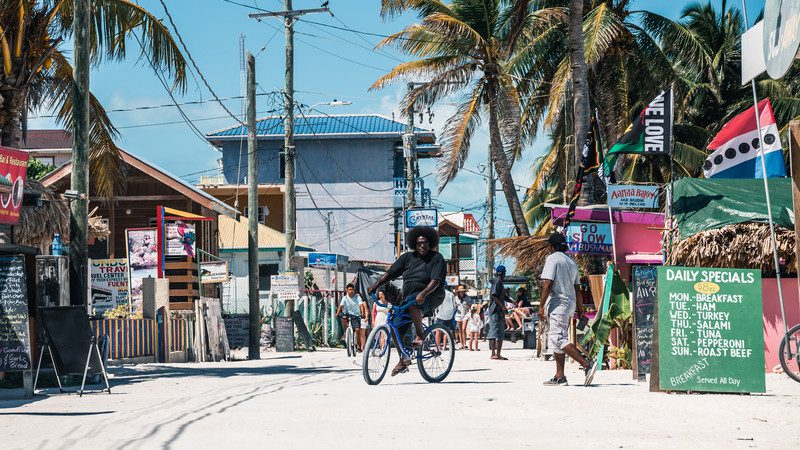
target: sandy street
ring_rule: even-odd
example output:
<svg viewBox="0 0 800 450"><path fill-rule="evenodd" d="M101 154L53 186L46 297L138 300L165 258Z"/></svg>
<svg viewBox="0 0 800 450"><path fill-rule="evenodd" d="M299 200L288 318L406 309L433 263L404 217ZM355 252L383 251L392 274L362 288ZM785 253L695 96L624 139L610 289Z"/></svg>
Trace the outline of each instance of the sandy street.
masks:
<svg viewBox="0 0 800 450"><path fill-rule="evenodd" d="M613 448L791 448L797 446L800 421L800 386L786 377L768 374L766 395L674 395L649 393L646 385L633 382L628 371L599 372L594 386L544 387L541 383L550 376L555 363L531 359L532 352L509 344L508 362L490 361L488 352L457 351L454 369L447 381L437 385L424 383L415 368L372 388L364 383L359 365L341 350L288 354L267 353L262 361L171 365L145 365L113 369L112 394L36 396L35 401L8 400L8 391L0 402L0 430L3 436L3 448L294 448L434 448ZM568 378L576 384L582 379L575 364L569 368Z"/></svg>

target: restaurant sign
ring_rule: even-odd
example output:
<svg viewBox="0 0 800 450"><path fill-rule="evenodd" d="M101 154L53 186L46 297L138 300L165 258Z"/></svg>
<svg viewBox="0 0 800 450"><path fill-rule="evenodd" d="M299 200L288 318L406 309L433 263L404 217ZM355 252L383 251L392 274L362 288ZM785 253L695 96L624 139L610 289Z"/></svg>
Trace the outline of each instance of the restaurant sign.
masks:
<svg viewBox="0 0 800 450"><path fill-rule="evenodd" d="M578 222L572 222L567 226L566 233L566 237L568 249L567 253L580 254L612 254L613 250L611 233L612 233L611 225L606 223Z"/></svg>
<svg viewBox="0 0 800 450"><path fill-rule="evenodd" d="M610 184L608 187L608 205L613 208L642 208L653 209L658 208L659 186L620 185Z"/></svg>

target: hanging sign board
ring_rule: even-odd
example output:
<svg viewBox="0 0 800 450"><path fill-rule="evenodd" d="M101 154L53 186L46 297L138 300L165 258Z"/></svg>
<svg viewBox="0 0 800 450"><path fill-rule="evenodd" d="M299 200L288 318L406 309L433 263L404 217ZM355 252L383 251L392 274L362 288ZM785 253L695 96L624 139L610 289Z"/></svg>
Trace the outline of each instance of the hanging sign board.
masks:
<svg viewBox="0 0 800 450"><path fill-rule="evenodd" d="M580 222L572 222L567 226L566 233L566 237L568 248L568 253L579 254L611 254L613 251L611 232L612 233L611 225L606 223Z"/></svg>
<svg viewBox="0 0 800 450"><path fill-rule="evenodd" d="M196 230L194 224L181 221L167 222L165 226L166 243L165 244L165 256L187 256L191 258L195 257Z"/></svg>
<svg viewBox="0 0 800 450"><path fill-rule="evenodd" d="M308 258L308 263L309 267L324 268L337 268L337 255L328 253L309 253Z"/></svg>
<svg viewBox="0 0 800 450"><path fill-rule="evenodd" d="M278 298L282 300L288 300L297 299L299 291L298 276L295 274L283 274L281 275L273 275L270 277L271 285L271 292L277 295Z"/></svg>
<svg viewBox="0 0 800 450"><path fill-rule="evenodd" d="M765 362L763 333L761 276L758 270L738 269L694 268L665 266L657 268L659 387L669 391L746 392L765 392Z"/></svg>
<svg viewBox="0 0 800 450"><path fill-rule="evenodd" d="M91 307L94 314L102 314L109 310L121 305L128 305L129 282L128 265L127 259L94 259L90 261L90 291Z"/></svg>
<svg viewBox="0 0 800 450"><path fill-rule="evenodd" d="M782 78L790 68L797 54L800 43L800 3L796 0L766 0L764 9L763 46L763 53L767 71L771 78L776 79Z"/></svg>
<svg viewBox="0 0 800 450"><path fill-rule="evenodd" d="M658 186L619 185L611 184L608 187L608 205L613 208L632 208L653 209L658 208L659 188Z"/></svg>
<svg viewBox="0 0 800 450"><path fill-rule="evenodd" d="M200 276L201 284L221 283L229 281L229 269L227 261L213 260L215 261L206 261L200 263Z"/></svg>
<svg viewBox="0 0 800 450"><path fill-rule="evenodd" d="M428 208L426 209L412 209L406 210L405 221L406 228L408 229L416 227L437 227L438 223L438 211L434 208Z"/></svg>
<svg viewBox="0 0 800 450"><path fill-rule="evenodd" d="M25 152L5 147L0 147L0 223L5 224L15 225L19 222L21 205L22 205L25 182L29 160L29 155Z"/></svg>
<svg viewBox="0 0 800 450"><path fill-rule="evenodd" d="M126 229L126 241L128 258L129 276L129 297L134 310L140 310L142 299L142 286L144 278L158 278L158 268L157 231L155 228L142 228L138 229Z"/></svg>
<svg viewBox="0 0 800 450"><path fill-rule="evenodd" d="M28 305L26 277L24 259L20 256L0 256L0 372L9 371L22 371L31 369Z"/></svg>

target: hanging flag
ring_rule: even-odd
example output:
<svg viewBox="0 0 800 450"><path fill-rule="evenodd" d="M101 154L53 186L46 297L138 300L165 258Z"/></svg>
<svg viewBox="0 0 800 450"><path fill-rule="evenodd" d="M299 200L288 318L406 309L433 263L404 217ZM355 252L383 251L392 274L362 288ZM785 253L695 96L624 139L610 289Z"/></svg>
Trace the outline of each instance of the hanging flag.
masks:
<svg viewBox="0 0 800 450"><path fill-rule="evenodd" d="M639 115L627 129L624 135L612 146L603 162L604 166L603 172L606 177L610 176L613 172L618 154L669 154L671 150L671 145L673 122L672 88L670 87L659 94Z"/></svg>
<svg viewBox="0 0 800 450"><path fill-rule="evenodd" d="M596 172L602 160L602 151L600 138L596 115L591 120L589 131L583 147L581 158L576 177L576 182L570 202L568 211L564 223L564 231L568 227L573 217L586 175Z"/></svg>
<svg viewBox="0 0 800 450"><path fill-rule="evenodd" d="M736 116L727 123L723 127L708 146L713 151L703 164L703 170L706 178L763 178L761 159L762 149L768 177L786 177L786 172L782 148L777 127L769 99L764 99L758 103L760 118L761 132L764 142L762 147L757 127L754 106Z"/></svg>

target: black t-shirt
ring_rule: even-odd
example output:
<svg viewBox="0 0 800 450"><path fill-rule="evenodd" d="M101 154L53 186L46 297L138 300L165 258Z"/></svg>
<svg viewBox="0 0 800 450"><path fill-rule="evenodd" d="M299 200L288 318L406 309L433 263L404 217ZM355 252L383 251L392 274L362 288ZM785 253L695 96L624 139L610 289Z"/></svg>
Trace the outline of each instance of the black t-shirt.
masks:
<svg viewBox="0 0 800 450"><path fill-rule="evenodd" d="M402 276L403 280L403 297L418 293L425 289L429 282L434 279L440 282L439 286L428 296L434 299L444 299L444 283L446 275L446 265L443 257L439 252L431 251L423 257L414 251L402 254L395 263L393 263L388 272L392 280Z"/></svg>
<svg viewBox="0 0 800 450"><path fill-rule="evenodd" d="M519 294L518 297L518 302L520 305L520 307L532 307L527 294Z"/></svg>
<svg viewBox="0 0 800 450"><path fill-rule="evenodd" d="M504 303L506 296L505 292L504 283L499 279L494 279L490 291L489 305L486 312L490 315L497 313L498 314L505 312L503 309L498 307L493 297L495 297Z"/></svg>

